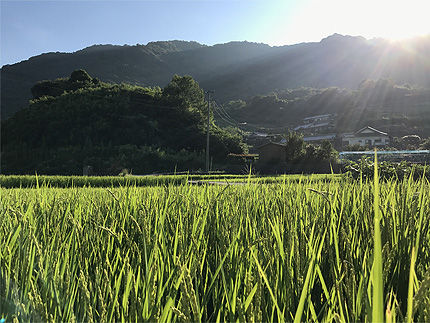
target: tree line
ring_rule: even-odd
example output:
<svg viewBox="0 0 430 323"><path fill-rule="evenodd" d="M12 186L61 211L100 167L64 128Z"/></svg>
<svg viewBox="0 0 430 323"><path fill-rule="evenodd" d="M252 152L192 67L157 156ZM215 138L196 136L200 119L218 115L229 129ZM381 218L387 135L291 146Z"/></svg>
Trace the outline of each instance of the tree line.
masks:
<svg viewBox="0 0 430 323"><path fill-rule="evenodd" d="M195 80L188 76L175 75L166 87L143 87L126 84L112 84L102 82L82 70L76 70L68 78L39 82L32 87L33 98L27 107L2 123L2 173L81 174L84 166L88 165L92 166L96 174L116 174L125 168L132 169L136 173L195 169L204 168L204 153L205 146L207 106L203 91ZM216 126L211 114L210 129L211 155L215 164L222 164L228 153L242 153L246 148L239 133L229 132Z"/></svg>

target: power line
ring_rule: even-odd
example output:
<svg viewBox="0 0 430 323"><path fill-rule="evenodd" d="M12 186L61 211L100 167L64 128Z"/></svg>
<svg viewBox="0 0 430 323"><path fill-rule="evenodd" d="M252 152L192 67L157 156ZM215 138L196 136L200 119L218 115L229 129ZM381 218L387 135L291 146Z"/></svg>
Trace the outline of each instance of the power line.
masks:
<svg viewBox="0 0 430 323"><path fill-rule="evenodd" d="M98 92L104 88L92 88L92 87L67 90L58 85L52 84L46 84L45 87L50 88L61 90L69 93L78 95L82 94L87 93L94 97L107 99L114 98L117 93L108 93L108 95L103 94ZM226 123L231 126L240 127L240 122L231 117L231 115L226 111L224 107L220 104L213 98L210 99L213 104L213 110L220 119ZM178 107L161 105L148 107L153 109L154 111L162 109L167 110L178 110ZM151 105L150 101L136 97L132 98L130 96L130 101L135 103L139 103L147 105ZM122 88L120 84L116 84L106 83L107 87L106 88L107 90L116 89L120 89L127 90L127 88ZM288 127L278 127L266 128L269 130L284 130ZM89 90L89 91L77 93L78 89ZM61 96L51 96L55 99ZM38 98L30 100L36 100L40 98Z"/></svg>
<svg viewBox="0 0 430 323"><path fill-rule="evenodd" d="M214 100L216 105L221 112L222 112L225 117L232 120L231 116L230 116L222 106L223 105L218 104L218 102Z"/></svg>
<svg viewBox="0 0 430 323"><path fill-rule="evenodd" d="M213 111L216 112L219 117L223 120L229 123L231 123L231 120L227 119L229 118L227 117L223 114L221 110L217 104L215 100L212 102L214 103L214 107Z"/></svg>
<svg viewBox="0 0 430 323"><path fill-rule="evenodd" d="M207 127L207 131L206 150L206 170L209 174L209 145L210 137L209 133L210 125L210 102L211 104L210 95L212 93L214 93L215 92L210 90L205 92L208 94L208 102Z"/></svg>
<svg viewBox="0 0 430 323"><path fill-rule="evenodd" d="M226 122L230 124L236 125L236 122L233 121L224 115L220 109L215 105L216 110L215 108L214 110L221 119Z"/></svg>
<svg viewBox="0 0 430 323"><path fill-rule="evenodd" d="M236 123L239 123L236 120L232 118L224 108L222 105L218 104L218 103L215 99L215 102L219 109L223 112L226 117Z"/></svg>
<svg viewBox="0 0 430 323"><path fill-rule="evenodd" d="M220 119L221 119L228 124L234 126L236 126L236 124L230 121L221 115L219 111L216 109L212 110L218 115Z"/></svg>
<svg viewBox="0 0 430 323"><path fill-rule="evenodd" d="M215 100L215 106L219 109L219 113L218 113L223 120L227 122L236 126L240 123L238 122L229 115Z"/></svg>

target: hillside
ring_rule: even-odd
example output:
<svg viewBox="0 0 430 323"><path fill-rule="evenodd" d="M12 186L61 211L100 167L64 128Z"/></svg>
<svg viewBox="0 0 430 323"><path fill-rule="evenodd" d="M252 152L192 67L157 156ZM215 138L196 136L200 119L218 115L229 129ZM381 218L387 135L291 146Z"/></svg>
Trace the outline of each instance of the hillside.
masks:
<svg viewBox="0 0 430 323"><path fill-rule="evenodd" d="M160 171L204 169L204 152L206 141L206 120L207 106L204 101L204 93L192 78L175 76L165 88L146 88L124 84L108 84L91 77L84 71L74 71L70 77L36 84L32 89L34 97L29 106L2 123L2 173L77 174L82 174L83 166L92 166L96 174L117 174L124 168L131 169L138 174ZM214 163L222 163L230 152L241 153L243 150L240 137L216 127L211 119L211 154Z"/></svg>
<svg viewBox="0 0 430 323"><path fill-rule="evenodd" d="M279 133L281 128L287 128L292 129L301 124L304 118L312 115L333 114L337 116L332 133L353 132L365 126L371 125L388 133L392 136L400 137L406 135L415 134L425 138L430 136L430 89L425 89L395 84L388 80L381 79L376 81L368 80L360 84L357 90L353 90L333 87L323 89L307 88L280 90L267 95L253 97L247 100L236 100L228 102L223 107L228 116L221 115L222 111L216 114L225 123L231 123L255 125L261 128L275 129ZM249 125L240 127L251 129Z"/></svg>
<svg viewBox="0 0 430 323"><path fill-rule="evenodd" d="M155 42L144 45L127 46L95 45L73 53L46 53L16 64L3 66L1 70L1 114L3 119L9 117L18 110L25 106L31 97L30 88L37 81L67 76L72 70L83 69L103 81L119 83L123 82L144 86L165 86L174 74L189 75L196 79L203 88L216 90L216 99L225 102L232 99L243 99L259 94L266 94L277 89L296 88L302 86L320 88L335 86L345 88L356 89L363 80L370 79L388 78L399 84L409 84L430 88L430 67L428 54L430 50L430 36L413 39L400 43L387 41L380 39L367 40L361 37L344 36L335 34L316 43L307 43L278 47L246 42L233 42L211 46L207 46L194 42L175 41Z"/></svg>

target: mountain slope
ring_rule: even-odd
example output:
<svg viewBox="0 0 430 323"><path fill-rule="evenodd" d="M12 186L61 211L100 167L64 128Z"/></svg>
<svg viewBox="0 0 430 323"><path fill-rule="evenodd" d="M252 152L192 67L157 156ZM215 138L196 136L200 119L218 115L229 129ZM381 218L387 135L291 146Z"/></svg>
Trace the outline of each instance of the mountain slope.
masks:
<svg viewBox="0 0 430 323"><path fill-rule="evenodd" d="M264 94L273 90L305 86L320 88L331 86L355 88L365 79L391 78L398 84L408 83L430 88L430 36L417 38L399 43L393 43L381 39L367 40L361 37L344 36L335 34L317 43L304 43L295 45L278 47L246 42L233 42L211 46L202 45L195 42L173 41L150 43L146 45L127 46L97 45L72 53L53 53L43 54L17 64L4 66L1 70L1 94L2 118L7 118L25 105L30 97L30 87L37 81L62 77L77 69L85 69L92 75L106 82L124 82L146 86L165 86L174 74L188 74L194 77L202 87L216 90L216 99L223 101L230 99L244 98L258 94Z"/></svg>
<svg viewBox="0 0 430 323"><path fill-rule="evenodd" d="M97 174L118 174L122 168L131 168L140 174L149 172L196 169L203 169L204 153L206 138L206 120L207 107L204 100L204 93L192 78L175 76L165 88L146 88L124 84L107 84L91 77L83 70L72 72L70 78L54 81L47 81L35 91L35 96L30 105L2 123L1 138L2 172L8 174L30 173L59 174L81 174L83 166L92 165ZM214 163L223 163L229 153L243 153L243 147L240 137L217 127L211 117L210 137L211 145L210 152ZM67 93L51 91L59 88L67 89Z"/></svg>

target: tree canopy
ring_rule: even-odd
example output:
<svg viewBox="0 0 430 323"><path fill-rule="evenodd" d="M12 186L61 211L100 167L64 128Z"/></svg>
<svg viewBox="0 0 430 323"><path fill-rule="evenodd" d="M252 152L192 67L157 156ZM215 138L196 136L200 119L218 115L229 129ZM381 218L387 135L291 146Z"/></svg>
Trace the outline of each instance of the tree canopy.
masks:
<svg viewBox="0 0 430 323"><path fill-rule="evenodd" d="M82 166L89 165L94 166L95 171L101 174L114 173L121 168L129 168L141 173L179 169L185 170L203 167L205 143L205 108L203 91L191 77L175 75L170 83L164 88L146 88L125 84L110 84L101 82L91 77L84 71L74 71L70 78L40 82L33 87L34 98L28 106L3 123L2 128L2 141L3 173L46 173L77 174L82 173ZM212 123L210 132L211 136L211 154L216 162L221 163L230 152L239 153L243 151L243 145L240 137L224 130Z"/></svg>

